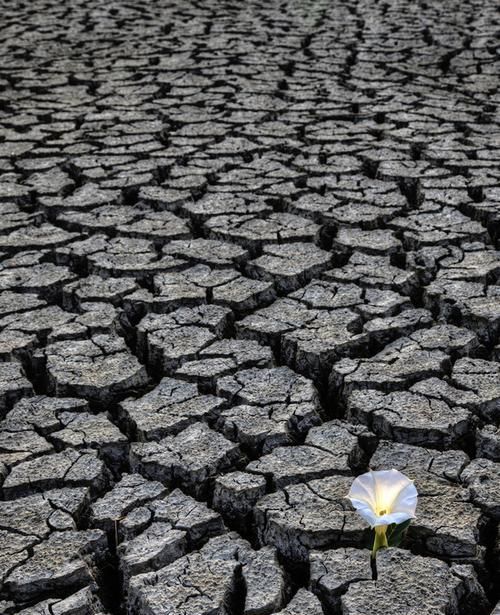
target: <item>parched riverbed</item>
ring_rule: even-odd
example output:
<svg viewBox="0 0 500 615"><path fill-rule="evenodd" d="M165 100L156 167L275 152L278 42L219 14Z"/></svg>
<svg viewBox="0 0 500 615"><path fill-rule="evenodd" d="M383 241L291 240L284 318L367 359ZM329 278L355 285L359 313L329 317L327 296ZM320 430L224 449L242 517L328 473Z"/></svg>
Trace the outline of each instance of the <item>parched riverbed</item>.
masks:
<svg viewBox="0 0 500 615"><path fill-rule="evenodd" d="M0 10L0 614L14 615L500 615L500 454L500 192L498 16L493 0L248 0L129 0L2 0ZM373 534L345 497L355 476L368 470L398 469L415 481L419 494L417 516L400 548L379 551L376 581L368 561Z"/></svg>

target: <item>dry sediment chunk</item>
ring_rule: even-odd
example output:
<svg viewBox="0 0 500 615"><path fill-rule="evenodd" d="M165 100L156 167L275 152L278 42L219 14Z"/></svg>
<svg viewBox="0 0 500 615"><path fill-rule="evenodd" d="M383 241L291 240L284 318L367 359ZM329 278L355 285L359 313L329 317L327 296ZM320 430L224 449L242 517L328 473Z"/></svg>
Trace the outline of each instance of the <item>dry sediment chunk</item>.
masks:
<svg viewBox="0 0 500 615"><path fill-rule="evenodd" d="M270 345L280 354L282 361L300 373L319 380L338 357L348 355L360 348L368 341L368 336L362 332L362 325L360 316L350 309L320 309L310 308L298 301L289 298L276 301L272 305L246 317L237 324L238 337L252 339L261 343Z"/></svg>
<svg viewBox="0 0 500 615"><path fill-rule="evenodd" d="M159 256L152 242L142 238L116 237L105 242L100 250L86 255L89 272L104 277L133 277L138 280L148 279L158 272L176 270L185 263L170 256Z"/></svg>
<svg viewBox="0 0 500 615"><path fill-rule="evenodd" d="M329 381L331 394L340 393L344 399L348 398L352 391L360 389L379 389L386 392L403 389L416 380L444 374L449 362L448 355L441 351L432 351L422 350L406 338L402 338L404 342L398 340L370 359L343 359L334 364Z"/></svg>
<svg viewBox="0 0 500 615"><path fill-rule="evenodd" d="M274 448L270 453L248 464L246 471L266 477L275 489L279 489L289 485L334 475L351 475L351 471L360 466L364 456L354 429L350 430L348 425L343 424L339 421L332 421L310 429L304 445L288 446Z"/></svg>
<svg viewBox="0 0 500 615"><path fill-rule="evenodd" d="M306 481L349 472L348 465L341 462L336 456L317 448L303 445L276 447L272 452L247 465L246 470L263 476L269 479L273 489L279 489L291 484L301 483Z"/></svg>
<svg viewBox="0 0 500 615"><path fill-rule="evenodd" d="M41 490L68 487L88 487L93 493L97 493L103 489L107 483L108 475L103 462L97 458L96 451L78 451L71 448L62 452L38 457L21 463L13 467L3 483L4 496L9 499L33 493Z"/></svg>
<svg viewBox="0 0 500 615"><path fill-rule="evenodd" d="M0 459L9 467L46 453L54 452L53 444L47 436L52 433L63 428L59 415L67 415L68 420L76 413L88 410L88 404L83 400L67 398L52 398L44 396L35 396L19 400L0 424ZM117 437L119 433L112 431L113 437ZM112 424L106 424L107 429Z"/></svg>
<svg viewBox="0 0 500 615"><path fill-rule="evenodd" d="M413 392L425 395L430 398L443 401L452 406L462 406L478 414L481 402L480 397L470 390L466 390L453 385L447 379L439 378L430 378L415 383L410 389Z"/></svg>
<svg viewBox="0 0 500 615"><path fill-rule="evenodd" d="M380 344L385 344L398 337L411 335L416 330L433 325L433 319L431 314L427 309L418 308L416 309L407 309L396 315L379 318L374 318L365 323L363 329L369 336L370 340Z"/></svg>
<svg viewBox="0 0 500 615"><path fill-rule="evenodd" d="M303 615L307 612L307 615L323 615L324 612L320 602L315 595L305 589L300 588L292 599L283 610L279 611L277 615Z"/></svg>
<svg viewBox="0 0 500 615"><path fill-rule="evenodd" d="M478 243L465 245L462 249L457 248L451 251L451 255L440 260L437 280L445 279L451 281L460 280L485 284L496 281L500 275L500 258L499 253L494 250L488 249L484 244Z"/></svg>
<svg viewBox="0 0 500 615"><path fill-rule="evenodd" d="M291 212L311 219L318 223L335 225L356 226L366 229L373 229L385 223L395 215L407 208L407 203L404 197L397 188L395 184L361 176L348 176L342 177L329 188L333 191L322 195L315 193L302 195L298 199L287 204L287 209Z"/></svg>
<svg viewBox="0 0 500 615"><path fill-rule="evenodd" d="M106 302L115 305L119 305L126 296L134 292L138 287L136 281L132 278L110 278L104 279L95 275L91 275L84 279L67 285L63 289L62 294L63 306L67 309L72 309L80 307L82 303L91 302Z"/></svg>
<svg viewBox="0 0 500 615"><path fill-rule="evenodd" d="M491 424L487 424L481 429L476 432L476 445L477 455L480 457L484 457L492 460L493 461L500 462L500 427Z"/></svg>
<svg viewBox="0 0 500 615"><path fill-rule="evenodd" d="M227 240L236 243L249 250L252 255L257 253L264 243L281 243L297 241L314 241L319 231L319 226L301 217L286 213L272 213L262 218L252 215L243 216L230 214L226 215L216 216L207 220L204 225L209 237L221 240Z"/></svg>
<svg viewBox="0 0 500 615"><path fill-rule="evenodd" d="M36 294L11 292L12 291L4 291L0 293L0 315L2 318L9 315L28 311L46 306L46 302L38 297Z"/></svg>
<svg viewBox="0 0 500 615"><path fill-rule="evenodd" d="M168 523L154 522L137 537L118 545L118 553L124 586L126 588L131 576L161 568L174 561L187 552L186 532L175 529Z"/></svg>
<svg viewBox="0 0 500 615"><path fill-rule="evenodd" d="M65 340L85 339L95 334L116 332L121 330L120 315L111 305L104 303L86 303L81 306L80 313L68 312L55 305L47 306L31 311L26 311L19 314L11 314L0 319L0 356L5 360L17 358L21 360L30 360L36 347L48 343Z"/></svg>
<svg viewBox="0 0 500 615"><path fill-rule="evenodd" d="M285 363L304 375L320 380L328 373L334 361L342 356L353 354L361 348L367 341L367 335L361 331L361 325L359 316L350 310L323 311L315 315L306 326L289 332L284 335L282 341L282 357Z"/></svg>
<svg viewBox="0 0 500 615"><path fill-rule="evenodd" d="M147 239L152 241L157 245L162 245L172 240L188 239L190 236L190 230L188 224L182 219L167 211L155 211L151 212L147 212L143 215L137 216L132 222L123 222L116 227L117 234L122 236Z"/></svg>
<svg viewBox="0 0 500 615"><path fill-rule="evenodd" d="M438 557L452 562L469 563L477 565L484 565L485 548L482 544L482 534L485 525L480 510L471 502L468 490L425 473L409 472L409 477L414 478L419 496L417 512L417 517L412 523L408 531L407 538L408 543L413 546L420 552Z"/></svg>
<svg viewBox="0 0 500 615"><path fill-rule="evenodd" d="M215 482L212 504L213 507L234 523L238 523L243 527L247 524L248 518L252 513L255 504L266 492L266 481L264 477L249 473L240 471L228 473L217 478Z"/></svg>
<svg viewBox="0 0 500 615"><path fill-rule="evenodd" d="M483 510L485 514L495 519L500 519L500 464L490 460L479 458L471 461L469 465L463 470L460 477L462 482L469 488L472 502Z"/></svg>
<svg viewBox="0 0 500 615"><path fill-rule="evenodd" d="M175 481L188 491L197 496L201 497L209 492L216 477L220 472L231 469L234 465L242 462L242 456L238 446L226 439L203 423L194 423L174 436L168 436L158 442L138 443L131 445L131 466L134 471L138 471L148 478L170 484Z"/></svg>
<svg viewBox="0 0 500 615"><path fill-rule="evenodd" d="M0 236L0 251L9 253L27 250L34 250L61 246L79 238L79 233L70 233L51 224L45 223L38 226L29 226L17 228L6 235Z"/></svg>
<svg viewBox="0 0 500 615"><path fill-rule="evenodd" d="M16 362L2 362L0 365L0 417L3 417L10 408L20 399L24 397L30 397L33 393L33 389L31 384L26 377L22 366Z"/></svg>
<svg viewBox="0 0 500 615"><path fill-rule="evenodd" d="M97 562L103 559L107 546L105 534L99 530L88 530L86 531L72 531L54 532L44 541L33 547L33 554L11 572L5 580L5 586L10 595L20 602L63 591L73 591L91 584L94 579L93 569Z"/></svg>
<svg viewBox="0 0 500 615"><path fill-rule="evenodd" d="M212 561L217 560L228 560L237 559L241 564L241 574L247 590L242 613L249 615L253 613L272 613L283 606L286 587L286 575L278 561L276 550L271 547L264 547L259 550L253 550L248 542L239 537L237 533L229 533L211 539L200 551L203 556Z"/></svg>
<svg viewBox="0 0 500 615"><path fill-rule="evenodd" d="M378 389L386 392L403 389L424 378L443 375L449 366L450 356L461 356L470 352L478 346L477 336L473 332L450 325L440 325L427 329L418 330L407 337L401 338L391 343L373 357L366 359L343 359L334 364L330 377L331 392L340 391L345 400L354 389Z"/></svg>
<svg viewBox="0 0 500 615"><path fill-rule="evenodd" d="M346 497L352 482L352 477L334 476L295 485L287 485L284 489L265 496L256 503L255 510L255 520L259 539L261 543L275 546L281 554L295 562L306 562L309 550L336 545L353 546L361 547L369 542L369 529L352 507Z"/></svg>
<svg viewBox="0 0 500 615"><path fill-rule="evenodd" d="M462 312L464 304L470 300L481 297L485 294L485 285L481 283L459 280L434 279L424 289L424 302L426 307L437 312L444 318L454 317L458 312Z"/></svg>
<svg viewBox="0 0 500 615"><path fill-rule="evenodd" d="M486 420L493 421L498 420L500 413L500 365L496 362L466 357L458 360L454 365L451 377L451 382L461 389L476 395L480 399L476 407L479 414Z"/></svg>
<svg viewBox="0 0 500 615"><path fill-rule="evenodd" d="M70 195L66 197L44 197L40 198L40 202L46 209L58 211L71 210L85 210L104 205L108 205L118 202L121 193L117 190L107 190L100 188L96 183L88 182L79 187Z"/></svg>
<svg viewBox="0 0 500 615"><path fill-rule="evenodd" d="M6 533L4 537L4 545L10 544L20 534L39 540L45 538L53 531L71 530L76 529L76 524L81 522L89 502L89 490L85 487L68 488L64 487L10 500L0 501L0 522Z"/></svg>
<svg viewBox="0 0 500 615"><path fill-rule="evenodd" d="M290 292L304 285L329 267L333 256L312 244L298 242L279 245L267 245L263 247L263 254L257 258L247 263L246 270L249 275L254 278L273 282L278 292L285 293Z"/></svg>
<svg viewBox="0 0 500 615"><path fill-rule="evenodd" d="M0 291L6 291L36 294L42 299L53 300L57 298L60 294L62 287L68 283L76 280L77 276L71 272L69 268L52 264L53 263L46 262L28 266L5 267L0 270Z"/></svg>
<svg viewBox="0 0 500 615"><path fill-rule="evenodd" d="M195 308L181 308L167 315L159 314L149 314L142 319L137 328L138 346L138 351L143 360L152 366L159 368L165 373L173 372L184 362L198 358L199 352L218 339L222 338L229 329L233 317L229 309L219 306L203 305Z"/></svg>
<svg viewBox="0 0 500 615"><path fill-rule="evenodd" d="M174 270L185 266L185 262L170 256L160 256L152 242L142 238L117 237L110 239L105 235L93 235L87 239L80 241L76 241L66 246L56 248L56 262L64 264L71 264L81 269L105 278L130 277L140 280L147 280L158 272Z"/></svg>
<svg viewBox="0 0 500 615"><path fill-rule="evenodd" d="M311 427L320 423L318 394L312 382L285 367L265 369L250 369L219 379L217 385L217 393L227 399L233 405L220 413L217 425L227 437L237 440L255 452L262 451L266 452L277 446L293 442L294 438L306 433Z"/></svg>
<svg viewBox="0 0 500 615"><path fill-rule="evenodd" d="M0 460L6 467L10 467L22 461L26 461L39 455L54 452L52 444L39 434L29 425L12 425L5 420L0 423Z"/></svg>
<svg viewBox="0 0 500 615"><path fill-rule="evenodd" d="M200 351L198 360L185 362L176 372L176 376L185 380L198 383L201 390L215 390L216 383L221 377L226 376L241 370L255 367L264 368L274 367L274 358L271 349L251 340L224 339L215 342L206 348Z"/></svg>
<svg viewBox="0 0 500 615"><path fill-rule="evenodd" d="M318 310L313 310L298 302L287 298L285 299L279 299L269 306L259 310L236 323L236 329L239 338L252 339L257 341L262 344L269 344L276 352L279 348L279 341L284 334L291 332L306 326L310 323L314 321L318 314Z"/></svg>
<svg viewBox="0 0 500 615"><path fill-rule="evenodd" d="M60 413L59 418L62 429L52 434L50 438L58 448L96 448L109 463L117 464L125 459L128 448L128 443L127 439L105 414L73 413Z"/></svg>
<svg viewBox="0 0 500 615"><path fill-rule="evenodd" d="M227 537L215 538L210 541L198 552L183 557L153 573L147 573L133 577L129 586L129 608L132 615L141 613L158 614L163 612L182 613L185 609L185 604L188 599L192 615L207 615L213 612L224 612L236 599L239 582L242 574L247 588L247 593L243 613L269 613L281 607L284 581L282 573L277 562L271 559L272 553L265 550L254 552L246 542L229 534Z"/></svg>
<svg viewBox="0 0 500 615"><path fill-rule="evenodd" d="M138 399L127 399L120 403L119 407L120 417L124 422L128 432L141 441L158 440L167 435L175 435L190 425L200 420L211 421L216 418L225 404L225 400L211 395L200 395L196 385L171 378L163 378L155 388Z"/></svg>
<svg viewBox="0 0 500 615"><path fill-rule="evenodd" d="M218 192L216 193L208 193L198 200L193 202L187 203L182 207L182 211L199 223L218 215L223 215L230 212L234 215L242 215L255 214L259 215L271 213L273 209L261 198L250 198L246 195L236 196L229 193Z"/></svg>
<svg viewBox="0 0 500 615"><path fill-rule="evenodd" d="M461 309L462 317L462 323L476 332L479 338L487 344L494 343L498 337L500 330L500 286L496 285L487 286L484 293L478 297L473 297L465 301Z"/></svg>
<svg viewBox="0 0 500 615"><path fill-rule="evenodd" d="M119 225L125 225L146 214L150 210L146 208L128 205L116 205L112 207L105 205L88 210L71 210L59 212L56 217L57 223L69 230L76 230L80 232L93 233L114 233Z"/></svg>
<svg viewBox="0 0 500 615"><path fill-rule="evenodd" d="M351 584L358 582L371 580L372 572L369 562L369 550L347 547L322 551L312 550L309 557L310 567L310 588L330 610L339 610L341 597L347 592Z"/></svg>
<svg viewBox="0 0 500 615"><path fill-rule="evenodd" d="M5 589L4 581L7 576L20 565L27 561L29 557L30 549L39 542L40 538L30 535L24 535L2 529L0 529L0 538L2 541L2 550L0 553L0 581L2 582L3 594L5 595Z"/></svg>
<svg viewBox="0 0 500 615"><path fill-rule="evenodd" d="M152 500L132 511L122 520L121 528L126 536L135 536L143 527L137 523L141 518L145 518L145 511L149 514L148 522L158 522L167 523L176 529L185 532L189 549L194 549L205 543L210 538L226 532L222 518L217 512L210 508L204 502L199 502L179 489L176 489L169 494L160 498Z"/></svg>
<svg viewBox="0 0 500 615"><path fill-rule="evenodd" d="M90 340L61 341L50 344L36 355L47 375L49 391L62 395L75 395L88 398L99 403L108 403L116 400L117 396L123 397L148 383L148 377L145 369L128 349L123 339L115 335L94 335Z"/></svg>
<svg viewBox="0 0 500 615"><path fill-rule="evenodd" d="M451 207L437 207L433 204L426 204L406 217L394 218L389 223L389 227L402 231L405 247L412 250L428 245L459 243L466 241L483 241L487 239L487 231L480 223L476 222L465 216L456 209Z"/></svg>
<svg viewBox="0 0 500 615"><path fill-rule="evenodd" d="M16 202L0 201L0 232L5 233L9 233L15 230L25 228L30 224L36 224L43 221L43 215L38 212L29 212L23 211Z"/></svg>
<svg viewBox="0 0 500 615"><path fill-rule="evenodd" d="M471 413L463 407L450 406L446 402L408 391L397 391L386 394L376 390L354 391L347 400L348 418L368 425L379 437L413 445L434 447L442 449L458 447L473 435L474 427Z"/></svg>
<svg viewBox="0 0 500 615"><path fill-rule="evenodd" d="M19 615L92 615L97 614L104 615L105 611L97 595L95 584L86 587L65 598L50 598L31 607L28 607L18 612Z"/></svg>
<svg viewBox="0 0 500 615"><path fill-rule="evenodd" d="M239 443L255 455L268 453L278 446L284 446L295 443L311 426L319 424L320 420L315 407L308 404L297 404L275 403L263 406L243 404L232 406L221 411L216 423L217 428L228 438Z"/></svg>
<svg viewBox="0 0 500 615"><path fill-rule="evenodd" d="M461 472L470 461L466 453L458 450L441 451L385 440L381 440L378 444L377 448L370 460L370 467L374 470L380 470L388 468L393 468L405 473L416 473L427 472L438 477L457 483Z"/></svg>
<svg viewBox="0 0 500 615"><path fill-rule="evenodd" d="M342 255L349 256L355 252L371 255L391 255L402 251L402 245L399 239L397 239L392 231L376 229L366 230L355 228L344 227L339 229L333 240L332 247L332 251L337 254Z"/></svg>
<svg viewBox="0 0 500 615"><path fill-rule="evenodd" d="M31 427L35 429L37 433L46 435L61 428L61 424L58 418L59 413L66 413L69 415L72 413L87 412L89 408L88 402L84 399L63 397L51 397L43 395L37 395L32 397L21 399L8 414L3 424L9 428L24 428Z"/></svg>
<svg viewBox="0 0 500 615"><path fill-rule="evenodd" d="M246 403L252 405L264 405L281 402L285 399L289 403L310 403L319 408L318 394L312 382L304 377L296 374L287 367L276 367L278 368L260 369L255 368L238 372L237 374L220 379L218 383L218 392L232 402Z"/></svg>
<svg viewBox="0 0 500 615"><path fill-rule="evenodd" d="M405 550L393 548L380 551L377 557L377 567L378 577L376 581L372 580L368 560L368 552L348 548L320 552L316 551L311 554L311 584L313 589L330 609L342 608L342 612L363 615L377 615L387 613L418 613L424 615L433 615L440 612L458 615L466 604L476 604L477 612L483 613L488 602L471 566L455 566L449 567L443 562L433 558L417 556Z"/></svg>
<svg viewBox="0 0 500 615"><path fill-rule="evenodd" d="M159 208L163 210L177 212L181 205L191 200L191 195L189 191L185 190L179 190L166 188L161 186L149 185L142 185L138 193L139 202Z"/></svg>
<svg viewBox="0 0 500 615"><path fill-rule="evenodd" d="M148 309L158 313L167 313L179 308L208 303L226 306L238 313L249 311L274 300L276 296L271 282L250 279L243 276L237 271L233 269L213 269L206 265L200 264L188 269L155 275L152 294L142 289L132 294L127 297L127 309L135 310L139 307Z"/></svg>
<svg viewBox="0 0 500 615"><path fill-rule="evenodd" d="M119 522L132 510L137 507L141 506L166 494L167 490L160 482L150 481L138 474L123 474L119 482L109 491L91 505L90 510L90 521L92 526L105 530L107 532L114 530L114 525Z"/></svg>
<svg viewBox="0 0 500 615"><path fill-rule="evenodd" d="M112 490L92 507L92 518L97 525L104 523L108 531L112 530L113 539L118 542L131 540L155 523L166 524L170 527L183 532L187 542L187 549L193 550L206 542L210 537L218 535L226 531L222 518L217 512L178 489L168 494L161 483L147 481L138 475L128 475L126 485L119 485L117 491ZM139 486L138 498L131 496L129 487L138 482L139 478L143 481ZM111 498L112 518L105 508L109 497Z"/></svg>
<svg viewBox="0 0 500 615"><path fill-rule="evenodd" d="M360 285L363 287L371 287L396 291L410 296L416 289L418 285L417 273L398 268L391 264L388 256L377 256L360 252L354 252L346 265L337 269L333 269L325 272L322 277L326 280L344 283L352 283Z"/></svg>
<svg viewBox="0 0 500 615"><path fill-rule="evenodd" d="M291 298L296 299L311 309L333 309L348 308L360 314L365 321L376 317L384 318L408 311L412 306L411 301L406 297L394 291L374 288L363 289L355 284L346 284L323 280L313 280L306 286L291 294Z"/></svg>
<svg viewBox="0 0 500 615"><path fill-rule="evenodd" d="M246 262L248 255L248 251L237 245L227 242L220 241L213 239L196 238L194 239L176 240L172 241L163 247L162 252L165 256L171 256L194 265L202 263L214 268L220 268L235 267Z"/></svg>
<svg viewBox="0 0 500 615"><path fill-rule="evenodd" d="M0 458L8 464L13 464L47 452L53 452L52 444L58 451L67 448L92 448L97 449L100 455L113 465L119 465L126 456L128 445L127 439L104 413L94 414L84 412L57 410L57 405L53 408L51 417L37 417L35 408L32 417L22 417L22 411L18 407L25 400L21 400L0 424L0 441L3 449ZM44 418L48 419L48 424L43 437L38 432L44 432ZM52 410L47 404L46 408L47 414ZM33 398L38 402L40 398Z"/></svg>

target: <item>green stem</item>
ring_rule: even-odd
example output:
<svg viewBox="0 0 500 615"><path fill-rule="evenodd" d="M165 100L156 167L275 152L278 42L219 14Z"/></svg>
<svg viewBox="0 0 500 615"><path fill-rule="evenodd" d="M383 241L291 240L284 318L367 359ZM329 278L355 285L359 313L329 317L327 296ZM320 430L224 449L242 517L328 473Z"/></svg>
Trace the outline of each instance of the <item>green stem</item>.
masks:
<svg viewBox="0 0 500 615"><path fill-rule="evenodd" d="M375 529L375 535L373 547L371 555L371 558L374 559L376 558L376 554L379 549L388 547L388 543L386 533L387 526L376 526Z"/></svg>

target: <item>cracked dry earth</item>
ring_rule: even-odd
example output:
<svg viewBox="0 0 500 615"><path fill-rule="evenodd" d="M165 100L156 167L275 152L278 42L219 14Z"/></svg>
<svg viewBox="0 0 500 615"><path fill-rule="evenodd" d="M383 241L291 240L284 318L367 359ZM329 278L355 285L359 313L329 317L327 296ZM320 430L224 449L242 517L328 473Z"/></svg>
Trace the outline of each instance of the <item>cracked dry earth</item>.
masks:
<svg viewBox="0 0 500 615"><path fill-rule="evenodd" d="M30 615L498 615L500 611L500 312L498 80L496 3L491 0L439 1L293 0L120 2L35 0L2 2L0 90L0 613ZM397 468L415 480L420 494L417 516L401 548L379 552L377 581L369 567L370 532L345 498L353 477L368 469Z"/></svg>

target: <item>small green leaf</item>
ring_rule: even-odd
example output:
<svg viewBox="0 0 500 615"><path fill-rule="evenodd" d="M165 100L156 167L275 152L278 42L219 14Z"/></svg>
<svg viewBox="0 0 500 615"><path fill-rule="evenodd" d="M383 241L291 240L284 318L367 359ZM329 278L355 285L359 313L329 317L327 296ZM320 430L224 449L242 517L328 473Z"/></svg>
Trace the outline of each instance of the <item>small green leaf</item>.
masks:
<svg viewBox="0 0 500 615"><path fill-rule="evenodd" d="M392 524L388 527L387 536L389 546L393 546L394 547L399 545L403 539L409 526L412 520L410 519L398 525Z"/></svg>
<svg viewBox="0 0 500 615"><path fill-rule="evenodd" d="M389 525L388 524L387 531L387 536L389 539L391 535L394 531L397 526L398 525L394 523Z"/></svg>

